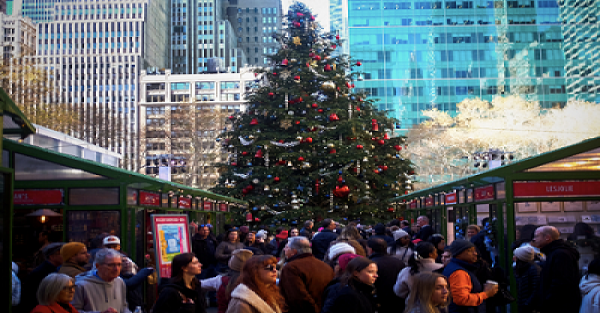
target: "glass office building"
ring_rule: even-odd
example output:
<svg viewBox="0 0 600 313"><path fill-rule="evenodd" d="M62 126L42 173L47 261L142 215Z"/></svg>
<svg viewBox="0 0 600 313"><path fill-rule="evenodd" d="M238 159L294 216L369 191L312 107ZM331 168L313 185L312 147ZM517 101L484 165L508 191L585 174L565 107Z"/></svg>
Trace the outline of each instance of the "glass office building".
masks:
<svg viewBox="0 0 600 313"><path fill-rule="evenodd" d="M353 59L361 60L364 65L359 70L365 73L355 86L365 89L377 102L378 107L401 120L404 130L425 120L420 111L433 108L455 113L457 103L465 99L478 97L487 101L498 95L518 94L531 101L539 101L543 108L562 106L571 98L596 101L595 82L598 76L592 55L597 55L597 44L592 41L598 30L596 0L558 3L554 1L539 0L493 1L484 0L466 1L446 0L436 1L346 0L348 5L341 5L347 18L349 52Z"/></svg>

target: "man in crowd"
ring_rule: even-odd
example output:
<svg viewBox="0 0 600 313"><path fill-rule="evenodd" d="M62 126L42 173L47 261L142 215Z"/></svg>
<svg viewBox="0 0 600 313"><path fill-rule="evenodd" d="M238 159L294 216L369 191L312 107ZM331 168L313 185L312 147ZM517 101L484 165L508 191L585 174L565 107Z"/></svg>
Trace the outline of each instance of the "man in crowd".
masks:
<svg viewBox="0 0 600 313"><path fill-rule="evenodd" d="M60 251L61 256L64 262L58 272L74 277L86 271L84 266L88 264L90 257L86 247L83 243L77 242L70 242L64 245L63 245Z"/></svg>
<svg viewBox="0 0 600 313"><path fill-rule="evenodd" d="M408 220L405 220L401 221L401 229L407 233L412 236L413 235L412 232L411 228L410 223Z"/></svg>
<svg viewBox="0 0 600 313"><path fill-rule="evenodd" d="M481 258L490 266L494 263L493 262L490 251L488 249L485 243L485 237L487 236L487 232L486 228L489 220L489 218L484 218L482 221L482 227L475 225L469 225L467 228L467 236L470 236L470 240L475 246Z"/></svg>
<svg viewBox="0 0 600 313"><path fill-rule="evenodd" d="M130 313L126 300L126 287L124 282L119 276L122 266L121 255L117 250L104 248L100 250L96 253L94 269L76 277L76 289L74 297L71 303L80 313L94 312L109 313Z"/></svg>
<svg viewBox="0 0 600 313"><path fill-rule="evenodd" d="M367 241L367 254L369 258L377 264L378 272L378 277L374 284L377 291L377 296L380 306L378 312L381 313L392 313L403 312L405 304L404 299L397 297L393 290L393 287L400 272L404 267L404 263L399 259L391 256L387 254L387 244L382 238L372 238Z"/></svg>
<svg viewBox="0 0 600 313"><path fill-rule="evenodd" d="M394 239L391 237L386 235L386 231L385 226L381 223L379 223L374 227L375 235L370 238L379 238L384 240L385 241L387 245L391 245L394 243Z"/></svg>
<svg viewBox="0 0 600 313"><path fill-rule="evenodd" d="M306 222L305 220L304 226L300 232L299 235L305 237L310 240L312 240L312 229L314 225L313 221L311 220L307 220Z"/></svg>
<svg viewBox="0 0 600 313"><path fill-rule="evenodd" d="M42 249L42 254L45 260L26 277L22 283L22 288L20 308L20 312L25 313L31 312L38 304L37 297L37 289L42 280L51 273L57 272L59 267L64 263L60 251L64 243L50 243Z"/></svg>
<svg viewBox="0 0 600 313"><path fill-rule="evenodd" d="M306 237L298 236L289 239L287 244L283 250L288 261L282 270L279 282L279 286L288 306L288 313L319 313L323 303L322 295L325 288L334 276L333 270L330 266L314 257L310 247L310 243Z"/></svg>
<svg viewBox="0 0 600 313"><path fill-rule="evenodd" d="M419 216L417 219L417 225L419 226L419 230L414 239L419 239L426 242L433 233L433 229L429 224L429 218L426 216Z"/></svg>
<svg viewBox="0 0 600 313"><path fill-rule="evenodd" d="M313 239L312 244L313 253L316 258L320 260L323 260L326 253L332 241L336 240L338 235L332 230L336 230L336 224L334 220L327 218L322 223L323 230Z"/></svg>
<svg viewBox="0 0 600 313"><path fill-rule="evenodd" d="M531 244L540 249L542 253L546 255L546 261L541 264L542 269L541 274L541 305L540 312L544 313L549 312L577 312L581 302L581 297L579 287L579 268L578 263L580 255L578 251L569 245L562 239L560 239L560 233L555 227L549 226L542 226L536 229Z"/></svg>
<svg viewBox="0 0 600 313"><path fill-rule="evenodd" d="M199 225L197 233L192 237L192 251L196 256L202 265L202 272L200 275L200 279L204 279L217 276L216 267L217 262L215 256L217 244L216 238L212 237L210 233L210 229L208 225Z"/></svg>
<svg viewBox="0 0 600 313"><path fill-rule="evenodd" d="M475 273L478 256L474 244L466 240L456 239L450 246L450 252L453 256L448 265L444 268L443 275L447 277L452 296L452 302L449 307L449 312L485 312L485 300L496 294L498 290L498 285L488 284L479 281Z"/></svg>

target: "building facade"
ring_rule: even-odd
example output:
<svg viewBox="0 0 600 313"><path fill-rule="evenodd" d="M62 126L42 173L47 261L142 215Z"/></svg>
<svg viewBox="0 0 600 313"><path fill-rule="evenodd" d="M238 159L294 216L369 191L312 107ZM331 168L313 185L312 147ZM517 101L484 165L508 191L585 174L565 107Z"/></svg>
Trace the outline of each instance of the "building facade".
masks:
<svg viewBox="0 0 600 313"><path fill-rule="evenodd" d="M184 74L235 72L239 72L240 67L245 58L242 50L237 47L235 32L226 17L225 11L227 3L222 0L170 0L171 12L171 58L170 67L173 73Z"/></svg>
<svg viewBox="0 0 600 313"><path fill-rule="evenodd" d="M404 130L425 120L420 111L435 108L452 113L456 112L456 104L467 98L478 98L489 100L496 96L518 94L531 101L539 101L543 108L564 106L569 99L583 97L596 99L594 84L598 69L592 63L598 50L592 42L598 28L595 1L588 2L581 8L570 2L516 0L512 1L457 1L453 0L433 1L416 1L344 0L348 5L342 5L342 15L347 17L349 55L365 64L360 70L366 72L356 84L377 100L377 106L401 120ZM582 64L586 64L585 79L580 70ZM580 88L566 87L572 85Z"/></svg>
<svg viewBox="0 0 600 313"><path fill-rule="evenodd" d="M2 47L2 55L4 60L15 57L19 57L34 56L36 49L36 29L31 19L23 16L9 16L3 13L0 13L0 47Z"/></svg>
<svg viewBox="0 0 600 313"><path fill-rule="evenodd" d="M194 74L172 74L169 69L162 73L148 73L143 70L140 79L140 147L139 156L142 167L139 172L157 177L162 174L161 169L169 169L171 180L191 186L207 189L215 186L218 178L216 163L227 160L227 149L217 139L226 126L227 117L236 112L247 109L243 94L260 84L251 69L242 69L240 73Z"/></svg>
<svg viewBox="0 0 600 313"><path fill-rule="evenodd" d="M237 43L238 47L244 52L246 57L244 63L250 66L270 66L269 60L266 56L276 53L279 45L273 35L281 33L282 25L282 4L281 0L229 0L229 6L227 9L227 15L229 20L235 31Z"/></svg>
<svg viewBox="0 0 600 313"><path fill-rule="evenodd" d="M123 155L122 166L128 169L138 169L138 153L138 76L141 68L164 68L168 63L169 42L166 30L169 28L169 8L167 0L130 0L121 2L105 1L56 2L52 10L56 13L51 22L37 22L37 62L49 71L56 94L53 101L57 103L66 103L79 113L81 121L73 136L103 147ZM26 11L24 6L23 15Z"/></svg>
<svg viewBox="0 0 600 313"><path fill-rule="evenodd" d="M0 0L0 13L6 14L7 12L7 0Z"/></svg>

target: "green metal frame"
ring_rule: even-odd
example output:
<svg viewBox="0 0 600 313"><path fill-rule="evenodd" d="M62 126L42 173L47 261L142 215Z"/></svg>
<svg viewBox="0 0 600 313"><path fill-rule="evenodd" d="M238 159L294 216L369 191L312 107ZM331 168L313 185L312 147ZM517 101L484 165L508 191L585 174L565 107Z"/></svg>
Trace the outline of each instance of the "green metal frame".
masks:
<svg viewBox="0 0 600 313"><path fill-rule="evenodd" d="M448 205L443 205L445 225L447 221L446 207L453 206L455 211L458 207L467 206L471 207L469 218L471 222L476 221L476 204L495 204L497 208L497 220L500 227L498 230L501 235L507 234L507 243L510 247L515 240L515 203L522 202L565 201L565 197L513 199L513 181L539 181L600 180L600 172L596 171L546 172L524 172L529 169L595 149L600 147L600 136L576 144L515 162L511 164L483 172L437 186L418 191L388 200L394 203L404 203L405 207L413 200L437 194L441 196L445 193L484 186L504 181L505 197L501 199L488 200L479 202L475 201ZM512 258L512 251L504 246L504 240L499 240L500 264L507 264ZM583 201L598 200L600 197L569 197L568 201ZM511 290L516 290L513 269L509 266L508 271L511 281ZM405 216L410 216L422 209L412 209L406 208ZM504 212L506 215L506 229L504 229ZM504 203L506 207L504 211Z"/></svg>

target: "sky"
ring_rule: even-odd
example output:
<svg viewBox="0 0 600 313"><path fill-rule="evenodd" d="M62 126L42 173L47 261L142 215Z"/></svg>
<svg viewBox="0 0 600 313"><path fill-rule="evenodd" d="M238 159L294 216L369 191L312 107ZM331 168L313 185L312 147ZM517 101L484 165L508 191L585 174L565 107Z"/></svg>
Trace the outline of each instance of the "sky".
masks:
<svg viewBox="0 0 600 313"><path fill-rule="evenodd" d="M329 29L329 0L306 0L298 2L302 2L310 8L322 28L323 27L327 32ZM285 14L287 10L294 1L292 0L282 0L282 6Z"/></svg>

